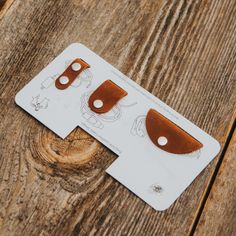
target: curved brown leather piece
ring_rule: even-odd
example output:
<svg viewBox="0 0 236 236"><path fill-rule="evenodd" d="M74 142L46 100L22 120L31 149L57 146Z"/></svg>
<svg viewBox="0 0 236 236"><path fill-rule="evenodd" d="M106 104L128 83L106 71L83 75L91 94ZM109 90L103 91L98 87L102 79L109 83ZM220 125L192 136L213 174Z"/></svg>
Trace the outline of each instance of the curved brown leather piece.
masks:
<svg viewBox="0 0 236 236"><path fill-rule="evenodd" d="M79 58L76 58L67 68L56 80L55 83L56 88L63 90L69 87L81 72L90 67L85 61ZM60 79L61 76L65 76L69 78L69 82L66 84L61 84L59 79ZM72 70L72 64L74 64L75 63L79 63L81 66L80 70L76 71Z"/></svg>
<svg viewBox="0 0 236 236"><path fill-rule="evenodd" d="M120 99L127 95L127 92L110 80L107 80L101 84L91 95L89 98L89 99L88 103L91 110L97 113L105 113L109 111L113 108L115 104L117 104ZM103 106L100 108L95 108L93 104L95 100L100 100L103 102Z"/></svg>
<svg viewBox="0 0 236 236"><path fill-rule="evenodd" d="M177 154L186 154L198 150L204 146L198 141L178 126L162 115L155 110L154 109L150 109L147 115L146 120L146 126L147 132L150 138L155 145L159 148L170 153ZM158 140L159 137L164 137L167 139L167 143L164 145L159 145Z"/></svg>

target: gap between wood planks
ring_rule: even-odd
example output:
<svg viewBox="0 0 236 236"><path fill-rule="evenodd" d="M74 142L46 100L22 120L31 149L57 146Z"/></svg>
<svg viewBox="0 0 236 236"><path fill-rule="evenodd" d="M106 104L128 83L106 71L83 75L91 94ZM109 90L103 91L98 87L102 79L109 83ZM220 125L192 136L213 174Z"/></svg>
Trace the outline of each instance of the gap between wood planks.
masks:
<svg viewBox="0 0 236 236"><path fill-rule="evenodd" d="M10 7L14 1L15 0L0 0L0 20L1 20L7 11Z"/></svg>
<svg viewBox="0 0 236 236"><path fill-rule="evenodd" d="M195 219L193 223L189 234L190 236L194 235L194 233L195 231L201 216L207 200L212 188L214 183L217 176L222 163L225 155L229 146L231 140L235 131L236 127L236 119L234 119L233 123L230 130L229 134L223 147L222 152L219 159L211 178L205 194L199 208Z"/></svg>

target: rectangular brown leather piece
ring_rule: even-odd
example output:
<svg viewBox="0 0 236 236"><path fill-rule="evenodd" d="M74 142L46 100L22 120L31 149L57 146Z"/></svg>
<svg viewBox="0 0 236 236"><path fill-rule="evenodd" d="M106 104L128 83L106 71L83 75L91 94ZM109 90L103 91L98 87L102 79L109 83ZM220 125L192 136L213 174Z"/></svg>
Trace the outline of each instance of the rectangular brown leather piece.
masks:
<svg viewBox="0 0 236 236"><path fill-rule="evenodd" d="M76 58L67 68L56 80L55 83L55 85L58 89L63 90L69 87L79 75L81 72L90 67L90 65L80 58ZM75 63L76 63L80 64L81 68L77 71L76 71L72 69L72 65ZM60 81L60 79L63 75L64 76L68 78L68 83L64 84L63 85Z"/></svg>

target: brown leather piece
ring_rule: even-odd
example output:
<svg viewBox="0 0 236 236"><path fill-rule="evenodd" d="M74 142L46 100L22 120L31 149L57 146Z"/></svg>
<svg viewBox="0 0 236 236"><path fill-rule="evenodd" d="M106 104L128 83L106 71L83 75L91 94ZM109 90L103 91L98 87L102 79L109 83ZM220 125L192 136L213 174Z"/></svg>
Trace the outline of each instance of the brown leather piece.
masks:
<svg viewBox="0 0 236 236"><path fill-rule="evenodd" d="M111 80L107 80L101 84L91 95L89 98L89 99L88 103L91 110L97 113L105 113L109 111L117 104L119 100L128 94L128 93L113 82ZM94 101L97 101L95 100L100 100L103 102L103 106L100 108L96 108L94 105Z"/></svg>
<svg viewBox="0 0 236 236"><path fill-rule="evenodd" d="M55 83L56 88L63 90L69 87L78 76L81 72L90 67L85 61L79 58L76 58L67 68L56 80ZM63 77L61 76L65 76L69 78L69 82L65 84L61 84L60 81L60 77ZM75 63L79 63L81 66L80 70L76 71L73 70L71 65Z"/></svg>
<svg viewBox="0 0 236 236"><path fill-rule="evenodd" d="M194 138L178 126L162 115L155 110L154 109L150 109L147 115L146 120L146 126L147 132L150 138L155 145L159 148L170 153L177 154L186 154L198 150L203 147L202 143L201 143ZM158 140L159 137L164 137L167 139L167 143L164 145L159 145Z"/></svg>

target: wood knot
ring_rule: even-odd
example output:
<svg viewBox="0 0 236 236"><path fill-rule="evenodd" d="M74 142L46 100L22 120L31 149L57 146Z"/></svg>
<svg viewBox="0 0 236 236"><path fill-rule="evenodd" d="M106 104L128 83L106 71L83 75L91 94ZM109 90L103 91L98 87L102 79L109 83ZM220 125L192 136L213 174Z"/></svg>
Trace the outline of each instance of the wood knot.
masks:
<svg viewBox="0 0 236 236"><path fill-rule="evenodd" d="M58 166L62 167L63 166L67 168L70 167L75 167L87 165L97 157L100 152L104 149L101 144L88 134L80 129L79 128L75 130L64 140L57 136L53 133L45 129L35 135L33 140L31 140L31 147L32 153L36 154L35 157L41 161L41 162L50 166Z"/></svg>

